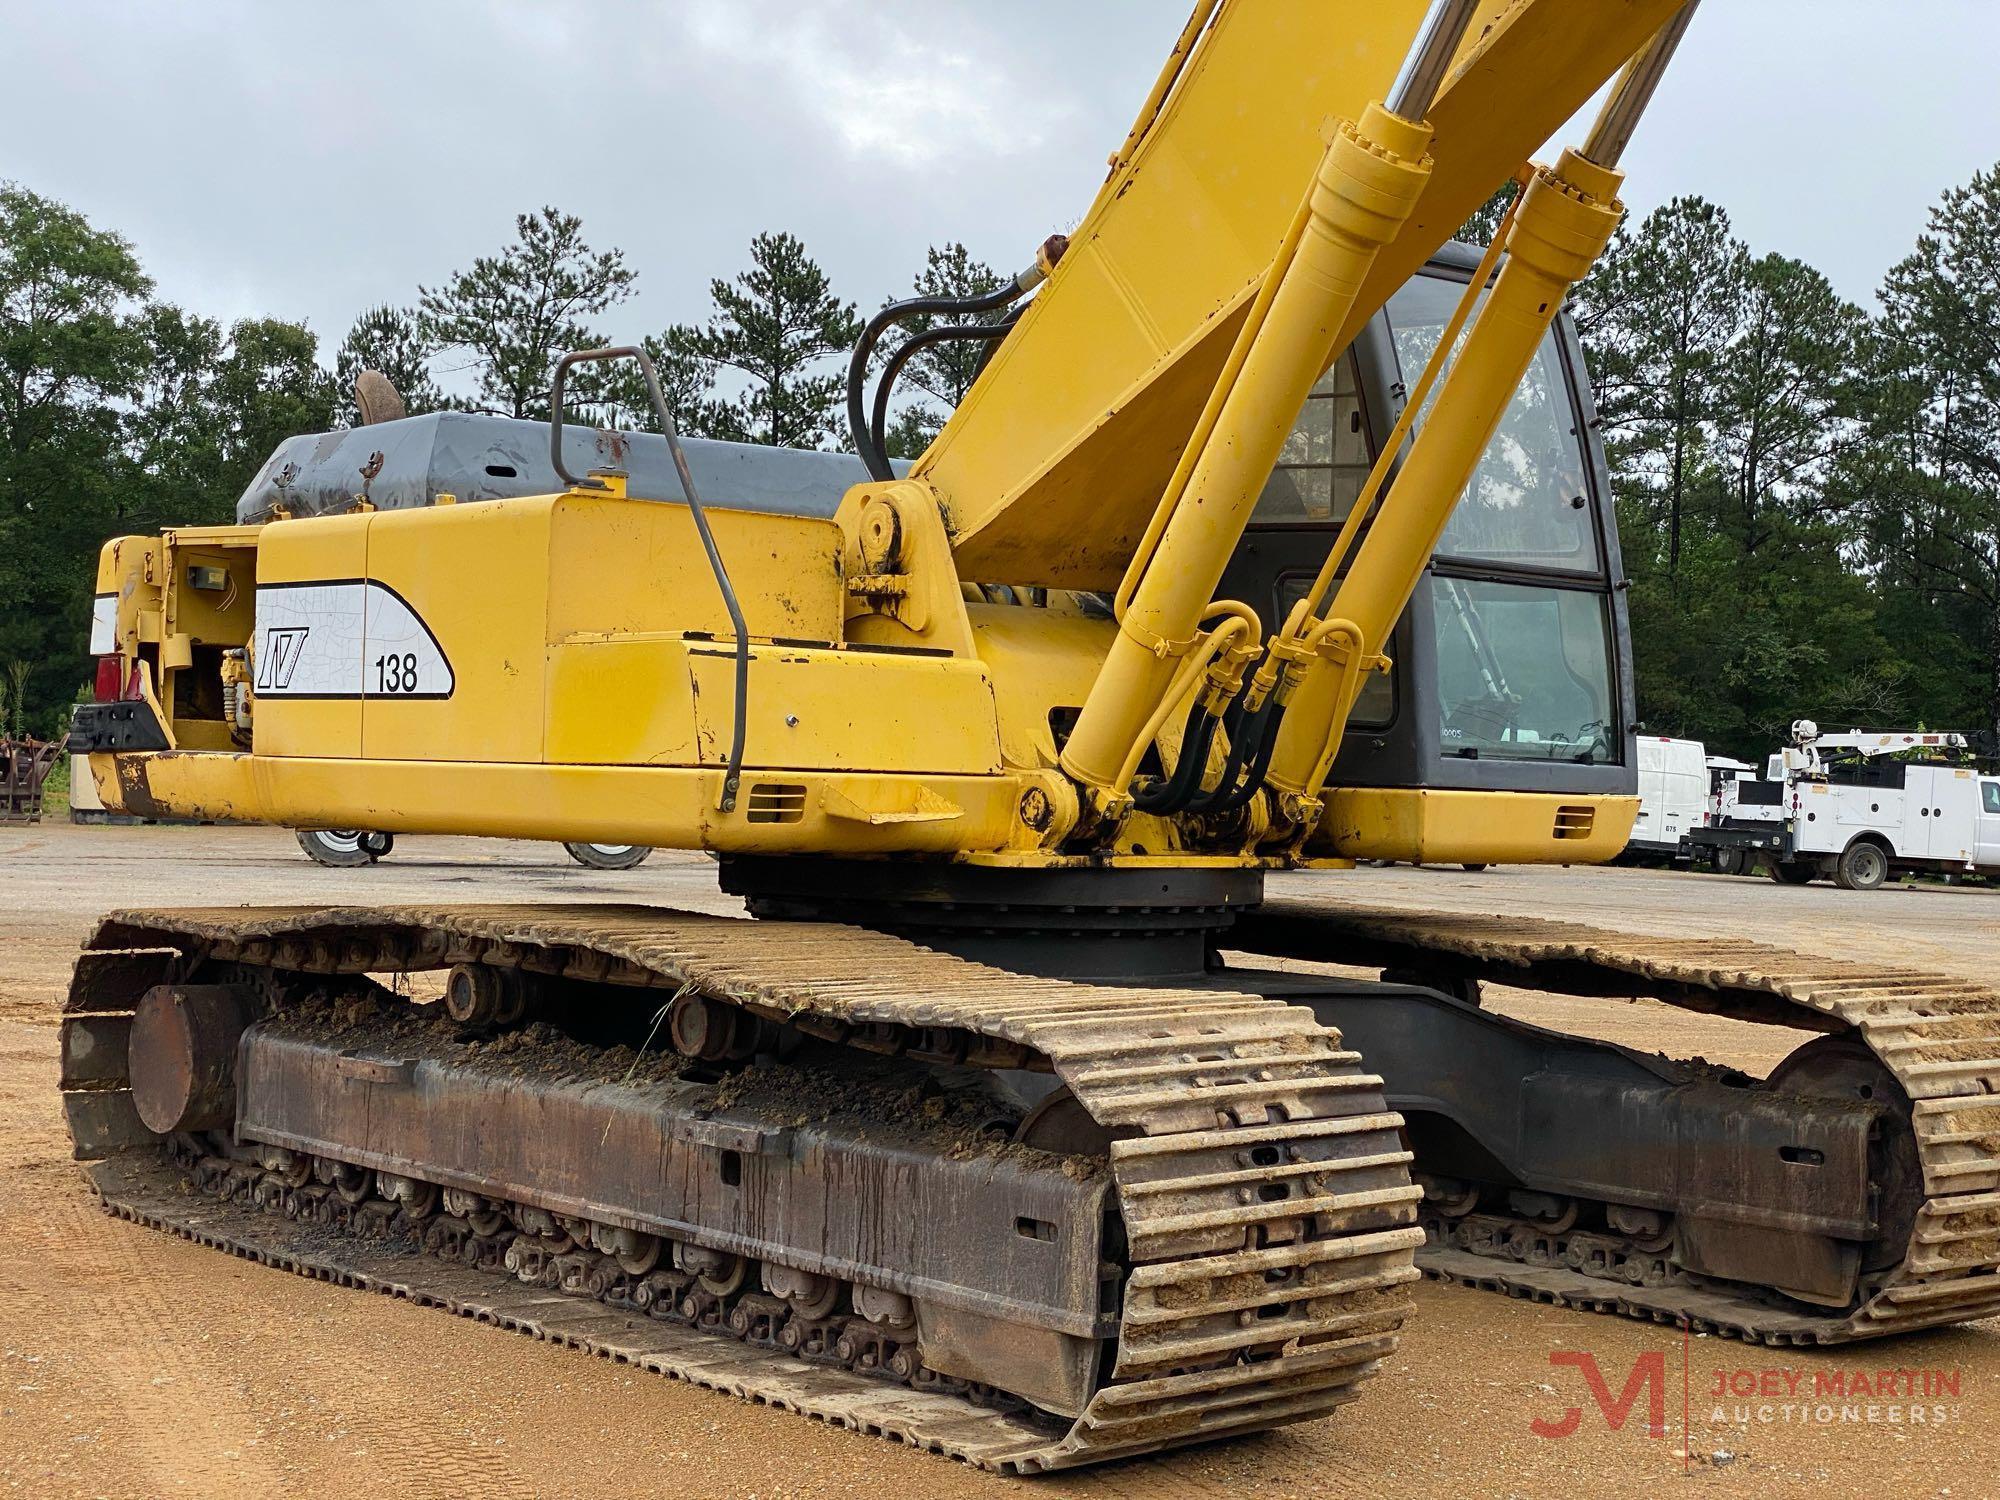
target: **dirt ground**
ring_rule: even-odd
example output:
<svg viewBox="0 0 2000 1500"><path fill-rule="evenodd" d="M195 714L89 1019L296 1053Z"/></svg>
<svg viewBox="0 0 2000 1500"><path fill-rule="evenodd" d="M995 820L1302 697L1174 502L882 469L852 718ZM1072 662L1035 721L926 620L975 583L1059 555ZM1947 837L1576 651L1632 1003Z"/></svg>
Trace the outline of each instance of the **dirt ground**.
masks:
<svg viewBox="0 0 2000 1500"><path fill-rule="evenodd" d="M115 906L253 902L633 899L731 912L706 860L662 857L623 875L583 871L550 845L410 838L378 868L338 872L310 866L281 831L50 826L0 832L0 1484L32 1496L499 1494L785 1497L872 1491L932 1496L1540 1496L1632 1491L1717 1496L2000 1494L2000 1327L1991 1322L1838 1354L1767 1350L1425 1284L1398 1354L1358 1403L1329 1420L1187 1454L1069 1477L1016 1482L376 1296L328 1287L196 1248L102 1216L69 1163L55 1094L57 1006L71 959L95 914ZM1662 872L1566 870L1465 873L1398 869L1282 879L1279 889L1336 880L1367 900L1573 918L1640 931L1747 936L1834 956L1905 960L1989 980L2000 963L2000 891L1889 889L1867 895ZM1534 1000L1498 993L1495 1003L1532 1019L1648 1048L1764 1069L1800 1037L1618 1001ZM1641 1380L1623 1430L1613 1431L1576 1356L1589 1356L1612 1406L1636 1369ZM1818 1399L1818 1383L1861 1374L1870 1396ZM1656 1387L1664 1431L1648 1434Z"/></svg>

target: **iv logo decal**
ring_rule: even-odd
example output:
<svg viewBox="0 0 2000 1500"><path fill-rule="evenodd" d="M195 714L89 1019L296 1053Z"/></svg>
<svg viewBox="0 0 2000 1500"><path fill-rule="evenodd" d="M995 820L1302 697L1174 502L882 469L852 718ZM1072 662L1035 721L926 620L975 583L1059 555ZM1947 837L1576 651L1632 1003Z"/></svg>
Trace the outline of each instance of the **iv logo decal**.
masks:
<svg viewBox="0 0 2000 1500"><path fill-rule="evenodd" d="M1622 1431L1641 1393L1647 1396L1646 1436L1657 1437L1665 1436L1665 1355L1659 1351L1643 1353L1636 1360L1620 1394L1615 1399L1594 1355L1589 1352L1552 1351L1548 1358L1552 1368L1572 1367L1581 1373L1592 1401L1613 1432ZM1529 1427L1539 1437L1554 1439L1568 1438L1576 1433L1584 1416L1581 1408L1570 1405L1558 1419L1534 1418Z"/></svg>
<svg viewBox="0 0 2000 1500"><path fill-rule="evenodd" d="M269 691L282 691L290 686L294 672L301 658L305 641L310 632L310 627L272 628L266 632L265 648L256 683L258 689Z"/></svg>

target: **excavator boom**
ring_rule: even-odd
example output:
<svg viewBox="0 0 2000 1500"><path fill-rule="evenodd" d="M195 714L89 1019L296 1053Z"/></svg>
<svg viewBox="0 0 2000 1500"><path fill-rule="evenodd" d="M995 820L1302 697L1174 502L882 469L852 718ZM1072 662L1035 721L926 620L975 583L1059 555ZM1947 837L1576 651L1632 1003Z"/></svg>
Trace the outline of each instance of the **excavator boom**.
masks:
<svg viewBox="0 0 2000 1500"><path fill-rule="evenodd" d="M959 571L968 580L1102 590L1115 588L1185 446L1336 119L1356 119L1368 100L1386 97L1425 9L1419 0L1202 6L1211 16L1158 104L1142 115L1052 276L914 471L943 506ZM1680 0L1486 0L1472 20L1452 69L1429 110L1431 171L1406 222L1382 248L1331 343L1338 351L1439 246L1677 12ZM1293 413L1268 414L1282 428Z"/></svg>

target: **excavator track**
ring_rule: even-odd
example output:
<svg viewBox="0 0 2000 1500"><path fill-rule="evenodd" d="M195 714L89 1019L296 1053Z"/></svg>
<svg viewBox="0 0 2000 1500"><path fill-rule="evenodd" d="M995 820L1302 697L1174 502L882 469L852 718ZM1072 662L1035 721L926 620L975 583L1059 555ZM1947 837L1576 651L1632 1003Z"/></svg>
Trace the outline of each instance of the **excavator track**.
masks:
<svg viewBox="0 0 2000 1500"><path fill-rule="evenodd" d="M1419 1196L1381 1083L1307 1008L1254 994L1069 983L986 968L868 930L822 924L735 920L650 907L480 907L133 911L108 916L85 946L64 1008L63 1092L75 1148L108 1212L301 1274L399 1296L1005 1472L1032 1473L1141 1454L1318 1417L1347 1402L1394 1348L1414 1279ZM1105 1309L1117 1318L1083 1411L1072 1423L954 1382L901 1383L795 1356L765 1299L715 1307L686 1325L651 1316L614 1273L591 1287L585 1266L544 1276L539 1262L507 1275L505 1228L416 1236L419 1228L386 1199L332 1204L323 1191L208 1155L181 1136L165 1142L139 1122L125 1060L137 1001L153 987L227 974L390 976L465 962L708 998L828 1041L977 1068L1049 1068L1110 1138L1108 1163L1126 1248Z"/></svg>
<svg viewBox="0 0 2000 1500"><path fill-rule="evenodd" d="M1239 921L1226 946L1251 954L1486 980L1502 985L1578 995L1652 998L1684 1009L1853 1037L1894 1077L1908 1101L1924 1195L1900 1260L1864 1277L1861 1297L1848 1309L1815 1308L1772 1294L1676 1274L1658 1246L1611 1245L1603 1234L1564 1238L1526 1220L1481 1213L1454 1220L1425 1204L1427 1243L1417 1258L1426 1275L1578 1309L1626 1314L1773 1345L1835 1345L2000 1314L2000 989L1917 967L1852 965L1744 940L1654 937L1561 921L1376 907L1316 897L1271 900Z"/></svg>

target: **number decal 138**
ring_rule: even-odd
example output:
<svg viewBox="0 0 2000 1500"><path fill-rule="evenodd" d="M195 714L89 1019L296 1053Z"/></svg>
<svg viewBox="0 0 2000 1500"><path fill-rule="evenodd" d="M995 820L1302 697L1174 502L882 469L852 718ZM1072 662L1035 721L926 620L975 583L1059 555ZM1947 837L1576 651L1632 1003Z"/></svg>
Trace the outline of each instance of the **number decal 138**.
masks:
<svg viewBox="0 0 2000 1500"><path fill-rule="evenodd" d="M392 653L378 656L374 664L377 675L377 691L385 694L412 693L417 689L418 670L416 653L398 655Z"/></svg>

